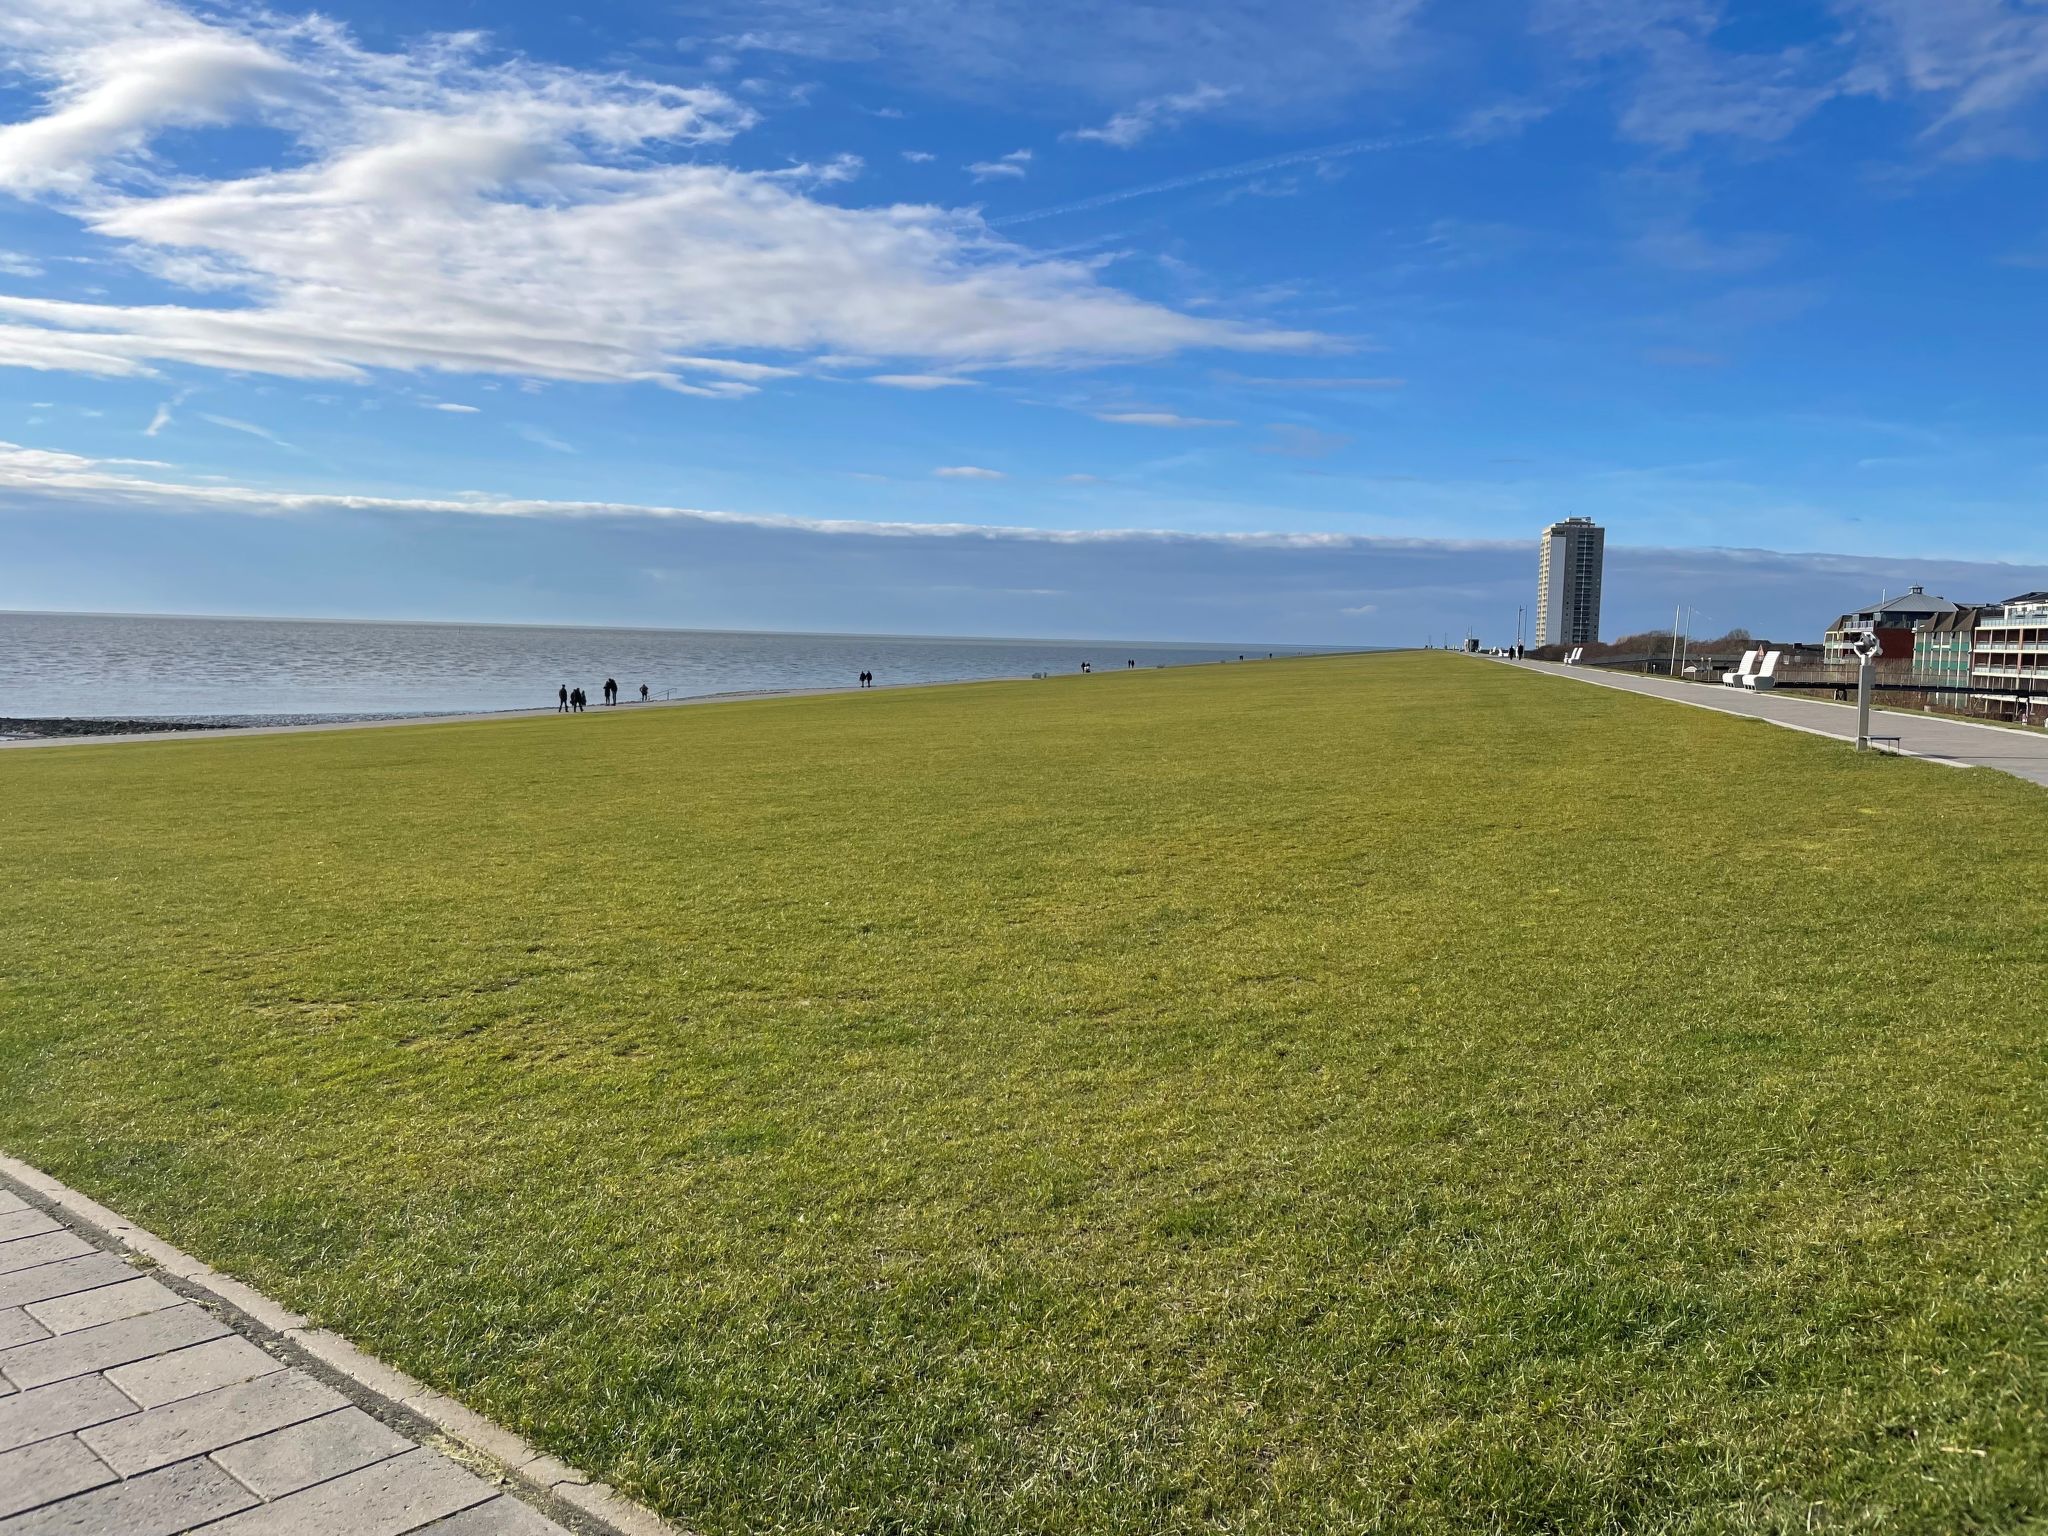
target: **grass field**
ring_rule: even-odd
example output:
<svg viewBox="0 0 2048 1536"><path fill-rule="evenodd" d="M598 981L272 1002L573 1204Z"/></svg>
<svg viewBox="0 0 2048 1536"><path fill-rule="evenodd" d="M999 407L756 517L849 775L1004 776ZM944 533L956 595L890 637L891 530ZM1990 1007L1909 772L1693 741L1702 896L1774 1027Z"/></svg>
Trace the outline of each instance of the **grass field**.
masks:
<svg viewBox="0 0 2048 1536"><path fill-rule="evenodd" d="M1442 654L1275 663L485 724L0 754L0 1144L704 1532L1990 1531L2048 1517L2048 794L2006 777L1855 754L1814 737Z"/></svg>

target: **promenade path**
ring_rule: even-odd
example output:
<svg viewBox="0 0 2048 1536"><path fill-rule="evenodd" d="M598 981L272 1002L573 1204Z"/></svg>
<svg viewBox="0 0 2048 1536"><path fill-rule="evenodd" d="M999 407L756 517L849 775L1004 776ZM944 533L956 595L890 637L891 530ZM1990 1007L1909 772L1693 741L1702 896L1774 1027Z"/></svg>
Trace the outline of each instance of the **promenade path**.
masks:
<svg viewBox="0 0 2048 1536"><path fill-rule="evenodd" d="M619 1532L622 1525L563 1509L563 1524L511 1492L505 1472L477 1456L482 1475L437 1448L428 1423L338 1372L322 1370L280 1335L165 1271L145 1272L120 1252L113 1239L56 1208L45 1209L0 1180L0 1536L167 1536L197 1530L212 1536L569 1536L574 1532Z"/></svg>
<svg viewBox="0 0 2048 1536"><path fill-rule="evenodd" d="M1750 690L1533 661L1502 663L1587 685L1606 687L1740 716L1853 743L1856 731L1856 708L1787 692ZM1898 738L1898 754L1958 767L1988 767L2048 787L2048 733L1878 708L1872 712L1872 736Z"/></svg>

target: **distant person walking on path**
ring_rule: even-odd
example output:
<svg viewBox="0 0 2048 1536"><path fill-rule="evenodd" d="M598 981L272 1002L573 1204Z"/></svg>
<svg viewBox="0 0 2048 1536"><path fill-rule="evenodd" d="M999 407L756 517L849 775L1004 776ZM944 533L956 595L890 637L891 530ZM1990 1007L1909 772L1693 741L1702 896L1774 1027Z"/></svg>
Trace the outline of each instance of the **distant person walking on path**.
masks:
<svg viewBox="0 0 2048 1536"><path fill-rule="evenodd" d="M607 706L616 705L619 686L616 680L608 677L603 684L603 690Z"/></svg>
<svg viewBox="0 0 2048 1536"><path fill-rule="evenodd" d="M649 686L643 682L639 687L640 700L643 704L649 701Z"/></svg>
<svg viewBox="0 0 2048 1536"><path fill-rule="evenodd" d="M570 703L572 712L582 712L585 707L586 697L583 689L580 686L570 692Z"/></svg>
<svg viewBox="0 0 2048 1536"><path fill-rule="evenodd" d="M858 674L858 683L861 688L869 688L873 686L873 672L864 670Z"/></svg>
<svg viewBox="0 0 2048 1536"><path fill-rule="evenodd" d="M570 695L566 683L558 688L558 712L569 712Z"/></svg>

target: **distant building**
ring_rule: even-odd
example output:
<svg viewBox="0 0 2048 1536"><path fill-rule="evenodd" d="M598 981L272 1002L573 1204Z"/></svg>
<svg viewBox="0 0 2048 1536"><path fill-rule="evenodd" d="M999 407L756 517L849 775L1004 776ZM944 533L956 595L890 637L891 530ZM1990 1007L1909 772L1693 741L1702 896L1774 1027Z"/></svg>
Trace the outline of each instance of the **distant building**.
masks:
<svg viewBox="0 0 2048 1536"><path fill-rule="evenodd" d="M1880 660L1910 660L1915 653L1914 630L1925 621L1955 614L1959 605L1937 596L1928 596L1917 584L1900 597L1888 599L1858 612L1842 615L1825 635L1825 661L1831 664L1852 664L1857 658L1852 646L1856 636L1866 632L1877 634Z"/></svg>
<svg viewBox="0 0 2048 1536"><path fill-rule="evenodd" d="M1542 537L1539 569L1539 587L1533 643L1538 646L1574 646L1598 643L1604 560L1604 530L1587 517L1571 517L1547 526Z"/></svg>
<svg viewBox="0 0 2048 1536"><path fill-rule="evenodd" d="M1970 681L1975 699L2003 718L2022 720L2035 719L2048 703L2048 591L2023 594L1985 612L1976 627Z"/></svg>
<svg viewBox="0 0 2048 1536"><path fill-rule="evenodd" d="M1940 686L1966 687L1971 686L1976 629L1986 616L1998 614L1999 608L1963 604L1950 613L1923 620L1912 632L1912 680Z"/></svg>

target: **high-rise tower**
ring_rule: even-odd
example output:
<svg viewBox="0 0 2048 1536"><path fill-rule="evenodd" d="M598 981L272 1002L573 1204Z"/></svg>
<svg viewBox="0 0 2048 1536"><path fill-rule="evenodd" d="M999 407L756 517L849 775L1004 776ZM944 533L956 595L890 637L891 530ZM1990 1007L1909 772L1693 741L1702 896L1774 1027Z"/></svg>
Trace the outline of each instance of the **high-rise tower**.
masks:
<svg viewBox="0 0 2048 1536"><path fill-rule="evenodd" d="M1546 527L1542 535L1534 645L1541 646L1579 646L1598 642L1604 556L1604 530L1587 517L1570 517Z"/></svg>

